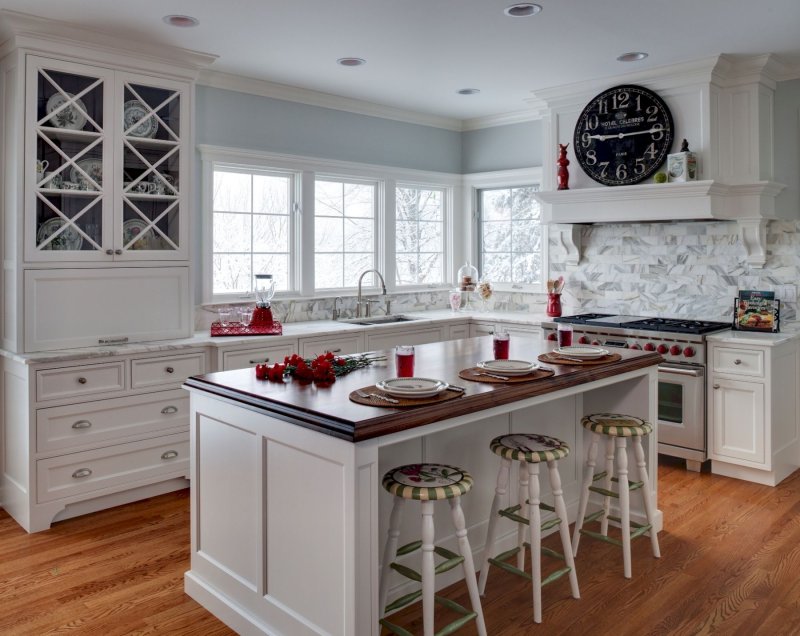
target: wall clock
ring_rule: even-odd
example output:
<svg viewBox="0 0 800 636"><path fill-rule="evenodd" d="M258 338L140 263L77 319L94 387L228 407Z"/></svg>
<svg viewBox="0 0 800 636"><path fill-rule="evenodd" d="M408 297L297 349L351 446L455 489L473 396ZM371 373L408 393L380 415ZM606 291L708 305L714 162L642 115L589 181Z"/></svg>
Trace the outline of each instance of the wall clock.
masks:
<svg viewBox="0 0 800 636"><path fill-rule="evenodd" d="M633 85L620 85L606 90L594 97L583 110L576 123L573 146L577 161L589 177L598 182L610 186L636 184L646 179L658 170L670 151L674 137L672 116L665 102L654 92L644 87Z"/></svg>

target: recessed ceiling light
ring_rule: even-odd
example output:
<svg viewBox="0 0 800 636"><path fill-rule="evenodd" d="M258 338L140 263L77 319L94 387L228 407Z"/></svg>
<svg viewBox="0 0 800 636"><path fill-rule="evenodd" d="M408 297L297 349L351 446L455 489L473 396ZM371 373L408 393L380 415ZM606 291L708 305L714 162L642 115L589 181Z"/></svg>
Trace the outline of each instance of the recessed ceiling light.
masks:
<svg viewBox="0 0 800 636"><path fill-rule="evenodd" d="M177 27L194 27L200 24L197 18L187 15L179 15L168 15L163 17L163 20L166 24Z"/></svg>
<svg viewBox="0 0 800 636"><path fill-rule="evenodd" d="M527 17L535 15L542 11L542 7L540 5L531 3L519 3L510 6L505 9L504 12L507 16L514 17Z"/></svg>
<svg viewBox="0 0 800 636"><path fill-rule="evenodd" d="M337 64L348 67L352 67L364 65L366 62L366 60L356 57L345 57L337 60Z"/></svg>
<svg viewBox="0 0 800 636"><path fill-rule="evenodd" d="M629 52L621 55L616 58L618 61L625 62L630 62L639 61L644 59L648 57L648 54L644 52Z"/></svg>
<svg viewBox="0 0 800 636"><path fill-rule="evenodd" d="M475 94L480 93L480 89L474 88L462 88L464 89L460 89L456 92L461 95L471 95Z"/></svg>

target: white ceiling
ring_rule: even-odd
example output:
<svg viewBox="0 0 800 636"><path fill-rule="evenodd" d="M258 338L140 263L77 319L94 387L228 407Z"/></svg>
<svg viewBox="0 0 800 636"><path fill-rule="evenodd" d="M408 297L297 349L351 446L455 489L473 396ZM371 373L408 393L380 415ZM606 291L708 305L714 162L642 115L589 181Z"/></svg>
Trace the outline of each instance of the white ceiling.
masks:
<svg viewBox="0 0 800 636"><path fill-rule="evenodd" d="M537 0L544 10L534 17L509 19L502 12L514 0L132 0L0 0L0 7L146 41L164 43L218 55L210 69L423 113L458 119L469 119L524 110L533 90L610 76L721 54L775 54L800 69L800 0ZM197 28L180 29L162 23L164 14L190 14L201 20ZM627 51L646 51L651 56L642 62L620 63L614 58ZM355 68L339 67L334 61L347 55L365 58L368 64ZM462 97L455 92L462 87L480 88L480 94Z"/></svg>

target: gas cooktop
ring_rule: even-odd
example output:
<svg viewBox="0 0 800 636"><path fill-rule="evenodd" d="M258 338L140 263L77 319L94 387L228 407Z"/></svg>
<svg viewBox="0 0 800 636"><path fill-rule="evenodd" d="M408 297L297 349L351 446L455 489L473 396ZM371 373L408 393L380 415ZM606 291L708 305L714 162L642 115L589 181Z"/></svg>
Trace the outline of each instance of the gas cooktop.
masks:
<svg viewBox="0 0 800 636"><path fill-rule="evenodd" d="M608 314L589 313L572 316L555 317L554 321L591 326L609 327L678 333L703 334L730 328L730 324L725 322L706 321L675 318L661 318Z"/></svg>

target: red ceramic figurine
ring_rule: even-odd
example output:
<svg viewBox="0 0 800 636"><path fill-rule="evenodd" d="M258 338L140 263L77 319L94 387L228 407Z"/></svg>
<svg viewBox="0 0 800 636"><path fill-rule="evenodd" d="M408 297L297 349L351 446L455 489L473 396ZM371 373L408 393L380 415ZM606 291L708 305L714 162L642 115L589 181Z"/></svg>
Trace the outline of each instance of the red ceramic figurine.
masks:
<svg viewBox="0 0 800 636"><path fill-rule="evenodd" d="M557 190L565 190L569 189L568 183L569 177L569 173L567 167L571 162L567 159L567 148L569 144L559 144L560 155L557 161L558 167L557 173L558 183Z"/></svg>

